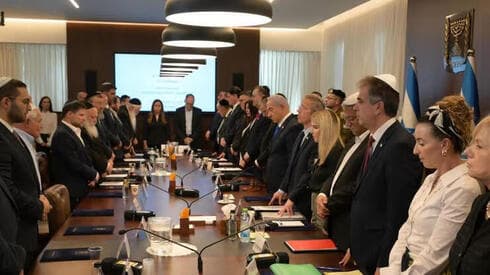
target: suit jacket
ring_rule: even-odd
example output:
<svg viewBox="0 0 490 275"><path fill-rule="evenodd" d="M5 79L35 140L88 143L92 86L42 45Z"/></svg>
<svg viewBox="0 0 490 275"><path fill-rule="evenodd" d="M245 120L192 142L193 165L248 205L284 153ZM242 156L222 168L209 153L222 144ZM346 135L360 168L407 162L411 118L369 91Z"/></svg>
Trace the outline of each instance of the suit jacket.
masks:
<svg viewBox="0 0 490 275"><path fill-rule="evenodd" d="M272 122L270 119L261 114L250 131L250 138L249 138L245 149L248 153L252 162L254 160L259 156L260 152L261 143L265 136L269 127Z"/></svg>
<svg viewBox="0 0 490 275"><path fill-rule="evenodd" d="M225 130L224 137L226 141L227 145L227 147L230 147L236 134L238 134L240 125L239 122L242 117L245 116L245 112L241 109L240 105L237 105L232 111L227 118L227 122L225 126Z"/></svg>
<svg viewBox="0 0 490 275"><path fill-rule="evenodd" d="M362 164L365 151L366 151L368 138L366 137L349 158L339 175L333 189L332 195L330 195L330 191L333 179L337 171L347 152L354 143L349 144L343 151L341 156L339 158L335 170L329 176L322 186L321 193L327 194L328 201L326 206L329 210L328 222L326 224L326 228L329 235L334 241L339 249L346 251L350 246L350 212L354 188L357 182L358 174L361 169Z"/></svg>
<svg viewBox="0 0 490 275"><path fill-rule="evenodd" d="M170 139L170 130L168 122L164 123L155 120L153 117L151 122L145 121L143 129L143 139L147 141L148 147L155 147L160 148L161 144L166 144Z"/></svg>
<svg viewBox="0 0 490 275"><path fill-rule="evenodd" d="M300 133L297 137L295 141L287 169L280 187L281 190L287 193L290 200L294 202L296 208L305 216L307 220L310 220L312 215L311 208L311 190L308 184L311 178L311 172L314 165L314 161L318 156L318 144L314 142L314 141L310 133L301 145L304 135Z"/></svg>
<svg viewBox="0 0 490 275"><path fill-rule="evenodd" d="M39 188L39 184L32 158L28 150L4 125L0 123L0 175L17 205L18 209L19 219L17 235L17 243L21 245L26 251L34 251L37 249L38 234L38 228L37 221L42 218L43 206L39 199L40 192Z"/></svg>
<svg viewBox="0 0 490 275"><path fill-rule="evenodd" d="M107 130L108 137L110 142L110 146L111 148L117 146L121 143L121 138L119 137L119 133L120 129L118 128L119 124L118 120L111 111L107 108L103 109L104 118L102 121L104 125Z"/></svg>
<svg viewBox="0 0 490 275"><path fill-rule="evenodd" d="M302 125L298 124L296 116L291 114L285 120L276 136L273 135L270 141L269 152L265 168L264 179L267 185L267 189L270 194L278 190L285 175L284 171L287 169L295 141L298 135L302 129Z"/></svg>
<svg viewBox="0 0 490 275"><path fill-rule="evenodd" d="M25 258L25 252L23 248L16 244L18 225L18 220L17 216L18 210L17 206L13 198L1 177L0 179L0 208L2 212L2 221L0 224L0 274L19 274L20 270L23 269Z"/></svg>
<svg viewBox="0 0 490 275"><path fill-rule="evenodd" d="M190 146L193 148L199 148L201 145L202 133L201 124L202 124L201 120L201 116L202 112L200 108L193 107L192 116L192 134L188 137L192 137L193 141ZM186 132L185 108L185 106L176 109L175 131L176 137L180 144L184 144L184 138L187 137Z"/></svg>
<svg viewBox="0 0 490 275"><path fill-rule="evenodd" d="M92 166L92 161L84 145L70 128L63 123L61 123L53 136L51 150L51 162L52 173L54 177L54 182L64 184L68 188L71 198L79 199L84 196L89 191L88 183L96 178L97 170Z"/></svg>
<svg viewBox="0 0 490 275"><path fill-rule="evenodd" d="M487 204L490 200L490 192L487 192L477 197L473 203L472 208L465 222L458 233L450 251L449 259L452 275L469 275L490 274L490 229L489 222L484 220L484 215Z"/></svg>
<svg viewBox="0 0 490 275"><path fill-rule="evenodd" d="M387 266L390 251L397 238L399 229L407 218L409 205L421 183L422 171L421 163L412 152L414 145L414 138L397 121L388 128L378 142L367 167L367 172L359 177L355 188L351 211L351 252L358 265L364 269L373 270L377 267Z"/></svg>
<svg viewBox="0 0 490 275"><path fill-rule="evenodd" d="M101 174L105 173L107 166L108 161L112 156L112 150L104 144L100 138L94 138L89 135L87 131L83 127L81 134L82 138L84 141L86 149L92 161L93 167Z"/></svg>
<svg viewBox="0 0 490 275"><path fill-rule="evenodd" d="M261 166L259 167L264 168L266 165L270 150L270 145L274 130L277 125L278 124L271 122L269 125L260 142L260 148L259 153L256 159L256 162Z"/></svg>

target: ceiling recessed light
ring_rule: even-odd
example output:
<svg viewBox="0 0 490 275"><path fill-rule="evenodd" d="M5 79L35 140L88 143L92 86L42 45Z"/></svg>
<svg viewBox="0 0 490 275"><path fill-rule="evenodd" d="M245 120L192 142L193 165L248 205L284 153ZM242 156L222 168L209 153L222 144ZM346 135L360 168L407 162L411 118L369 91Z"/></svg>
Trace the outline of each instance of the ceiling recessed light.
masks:
<svg viewBox="0 0 490 275"><path fill-rule="evenodd" d="M72 5L77 9L79 9L79 7L78 3L74 0L69 0Z"/></svg>

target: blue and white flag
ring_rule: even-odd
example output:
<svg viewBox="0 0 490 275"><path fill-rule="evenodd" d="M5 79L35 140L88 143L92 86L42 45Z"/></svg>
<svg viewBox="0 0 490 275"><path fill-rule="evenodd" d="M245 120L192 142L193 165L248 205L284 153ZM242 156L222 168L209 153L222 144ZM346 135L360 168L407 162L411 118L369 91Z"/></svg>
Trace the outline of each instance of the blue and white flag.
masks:
<svg viewBox="0 0 490 275"><path fill-rule="evenodd" d="M468 50L467 60L464 73L462 88L461 92L467 103L473 110L474 120L476 124L480 118L480 113L478 91L476 77L475 73L475 69L474 50Z"/></svg>
<svg viewBox="0 0 490 275"><path fill-rule="evenodd" d="M416 71L416 57L411 57L407 71L406 86L406 90L402 112L402 123L409 132L413 133L416 124L420 116L419 92Z"/></svg>

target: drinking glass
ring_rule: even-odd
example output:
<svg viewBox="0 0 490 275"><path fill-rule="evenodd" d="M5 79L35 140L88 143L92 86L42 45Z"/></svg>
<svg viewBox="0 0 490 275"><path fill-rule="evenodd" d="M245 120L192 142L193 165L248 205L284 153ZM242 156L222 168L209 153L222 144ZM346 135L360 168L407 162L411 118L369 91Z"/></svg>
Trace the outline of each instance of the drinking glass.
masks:
<svg viewBox="0 0 490 275"><path fill-rule="evenodd" d="M172 232L171 217L149 217L148 220L148 225L149 231L155 234L171 240L172 238ZM163 256L169 255L172 251L172 247L173 247L172 243L168 241L158 237L148 233L148 235L150 242L150 247L149 252L154 255Z"/></svg>

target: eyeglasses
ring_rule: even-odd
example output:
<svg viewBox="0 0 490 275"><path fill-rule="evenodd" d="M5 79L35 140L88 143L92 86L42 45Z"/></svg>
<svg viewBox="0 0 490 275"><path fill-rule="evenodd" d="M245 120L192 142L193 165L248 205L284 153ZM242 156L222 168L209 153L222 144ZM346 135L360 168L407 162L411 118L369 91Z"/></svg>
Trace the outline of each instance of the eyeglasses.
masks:
<svg viewBox="0 0 490 275"><path fill-rule="evenodd" d="M29 98L25 98L21 100L22 103L26 105L29 105L31 103L31 99ZM17 98L18 97L7 97L13 101L15 101Z"/></svg>

